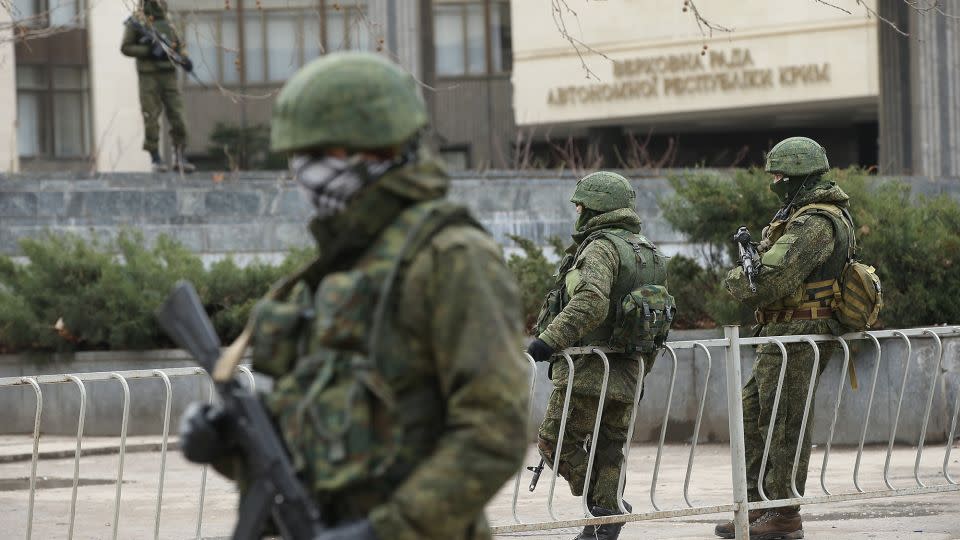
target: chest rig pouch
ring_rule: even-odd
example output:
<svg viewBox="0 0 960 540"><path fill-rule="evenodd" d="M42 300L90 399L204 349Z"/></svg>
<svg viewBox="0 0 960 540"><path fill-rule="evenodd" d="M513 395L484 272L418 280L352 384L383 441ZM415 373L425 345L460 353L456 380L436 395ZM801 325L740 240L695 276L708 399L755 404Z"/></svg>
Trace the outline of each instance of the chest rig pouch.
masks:
<svg viewBox="0 0 960 540"><path fill-rule="evenodd" d="M442 227L454 223L474 223L462 208L442 201L433 201L414 206L400 215L380 236L350 270L326 274L317 285L310 302L312 309L304 308L299 284L285 303L271 304L272 313L300 312L299 323L287 325L287 342L273 346L274 356L255 356L255 368L273 371L278 376L273 392L265 398L289 449L299 476L314 494L332 496L358 486L368 489L380 482L386 486L385 476L404 476L413 465L398 462L398 454L405 438L404 419L399 412L406 401L424 396L396 395L396 381L384 369L393 327L389 319L402 273L413 257ZM260 340L271 341L269 332L254 332L255 351ZM425 394L436 391L425 387L415 390ZM258 323L257 329L272 327Z"/></svg>
<svg viewBox="0 0 960 540"><path fill-rule="evenodd" d="M621 272L625 279L619 279L611 294L611 300L618 299L615 317L609 341L611 347L644 353L650 353L662 348L668 336L669 330L676 313L676 303L666 286L666 258L653 243L640 234L628 234L619 231L607 234L616 247L621 261ZM632 261L632 272L630 266L624 261Z"/></svg>
<svg viewBox="0 0 960 540"><path fill-rule="evenodd" d="M600 238L606 238L615 246L620 262L616 281L610 292L611 303L606 320L582 340L582 345L607 345L630 352L634 351L651 352L663 346L676 311L675 301L666 288L666 259L654 244L642 235L619 229L606 229L594 233L583 241L576 253L563 258L554 277L555 285L545 299L539 315L536 330L541 334L570 300L567 279L575 267L580 256L588 244Z"/></svg>

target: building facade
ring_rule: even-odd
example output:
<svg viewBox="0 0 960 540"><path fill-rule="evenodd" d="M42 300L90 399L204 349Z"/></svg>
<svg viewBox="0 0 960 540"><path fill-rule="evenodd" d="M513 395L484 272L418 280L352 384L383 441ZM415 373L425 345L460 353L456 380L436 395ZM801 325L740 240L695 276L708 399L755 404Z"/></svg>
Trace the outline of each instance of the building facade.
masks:
<svg viewBox="0 0 960 540"><path fill-rule="evenodd" d="M717 0L697 3L697 14L681 3L647 0L242 0L166 0L196 66L196 78L182 78L189 133L188 154L203 167L216 170L284 167L283 157L267 155L269 121L274 97L288 76L305 63L329 50L376 50L409 70L419 80L433 120L428 138L453 168L617 167L746 166L762 163L765 151L784 136L807 135L824 144L834 165L878 166L884 174L960 175L960 8L960 2L937 3L933 8L905 0L819 1ZM17 106L0 108L0 170L123 171L147 170L134 61L119 54L123 24L137 0L10 0L0 6L0 99Z"/></svg>
<svg viewBox="0 0 960 540"><path fill-rule="evenodd" d="M578 157L589 164L601 160L604 166L743 166L762 162L764 152L776 141L790 135L808 135L825 145L832 161L839 166L876 164L879 76L877 21L853 0L835 2L850 14L821 2L770 2L766 0L718 0L698 3L703 20L699 25L694 13L678 3L634 0L566 1L574 12L551 12L549 2L513 2L513 21L544 21L537 25L519 24L514 37L514 106L517 123L546 161ZM730 32L708 28L706 24L731 28Z"/></svg>
<svg viewBox="0 0 960 540"><path fill-rule="evenodd" d="M195 66L195 77L181 76L189 134L187 154L211 169L281 167L285 164L267 155L268 129L273 100L287 78L307 62L328 51L357 50L378 52L400 63L420 81L433 118L430 140L456 169L505 162L514 129L509 77L512 60L509 1L499 0L168 0L167 5ZM149 159L140 149L143 135L134 62L119 52L124 20L130 15L131 1L111 0L85 3L80 0L16 0L11 10L1 9L0 34L0 94L18 105L0 112L0 162L3 170L117 171L149 169Z"/></svg>
<svg viewBox="0 0 960 540"><path fill-rule="evenodd" d="M0 97L13 106L0 109L0 164L5 171L29 170L81 171L146 170L150 160L139 149L142 139L142 124L138 101L135 70L118 62L123 20L130 14L121 0L86 3L80 0L14 0L7 9L0 9Z"/></svg>

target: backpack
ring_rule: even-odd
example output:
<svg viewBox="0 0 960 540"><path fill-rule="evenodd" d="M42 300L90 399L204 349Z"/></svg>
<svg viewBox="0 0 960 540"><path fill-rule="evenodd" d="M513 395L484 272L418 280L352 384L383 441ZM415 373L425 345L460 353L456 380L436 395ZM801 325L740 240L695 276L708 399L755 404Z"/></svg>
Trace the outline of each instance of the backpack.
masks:
<svg viewBox="0 0 960 540"><path fill-rule="evenodd" d="M670 295L666 287L662 285L645 285L624 295L620 301L615 324L610 340L611 346L644 353L655 352L664 346L673 320L676 313L676 305L674 297Z"/></svg>
<svg viewBox="0 0 960 540"><path fill-rule="evenodd" d="M843 325L855 331L861 331L871 328L876 322L883 305L881 284L874 268L854 259L850 259L845 266L835 288L834 310L837 320Z"/></svg>

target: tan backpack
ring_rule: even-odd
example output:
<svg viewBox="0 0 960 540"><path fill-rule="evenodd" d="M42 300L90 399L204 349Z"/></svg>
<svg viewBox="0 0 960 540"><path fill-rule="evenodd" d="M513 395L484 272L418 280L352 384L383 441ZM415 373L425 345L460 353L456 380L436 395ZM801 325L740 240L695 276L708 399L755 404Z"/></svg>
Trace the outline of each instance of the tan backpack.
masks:
<svg viewBox="0 0 960 540"><path fill-rule="evenodd" d="M836 319L843 325L855 331L861 331L871 328L876 322L883 305L881 284L874 267L862 263L852 258L847 263L843 270L836 286L834 306Z"/></svg>

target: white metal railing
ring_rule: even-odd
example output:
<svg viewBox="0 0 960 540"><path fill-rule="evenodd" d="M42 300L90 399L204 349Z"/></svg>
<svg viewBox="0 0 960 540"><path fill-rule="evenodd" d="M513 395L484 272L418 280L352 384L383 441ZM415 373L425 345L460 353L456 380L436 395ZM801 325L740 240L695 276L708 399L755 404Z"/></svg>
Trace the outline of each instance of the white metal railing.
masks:
<svg viewBox="0 0 960 540"><path fill-rule="evenodd" d="M581 512L568 516L557 516L553 500L560 454L567 421L574 377L574 356L592 355L605 366L600 395L605 397L610 373L609 349L594 347L571 348L560 353L569 371L554 460L551 468L546 510L551 520L526 522L521 518L520 487L522 472L514 479L512 505L513 524L493 526L495 534L617 523L733 511L739 538L746 538L748 509L910 495L960 490L948 469L960 405L960 394L954 405L940 473L945 482L927 485L920 479L920 465L936 387L934 383L942 369L944 353L941 337L960 336L960 326L874 331L842 335L781 336L740 338L738 327L726 327L724 338L667 342L664 351L671 360L670 379L649 492L651 510L628 512L623 506L624 479L640 402L634 401L618 486L621 515L593 517L586 502L597 451L590 446ZM770 436L764 450L760 481L762 501L748 503L745 467L740 348L772 343L787 357L786 343L807 343L817 351L817 342L838 342L843 352L843 365L820 474L820 494L798 493L795 479L803 440L798 441L793 464L792 499L769 500L761 488L769 450ZM161 519L172 400L171 377L201 377L208 383L207 400L212 401L215 395L208 375L200 368L160 369L0 378L0 388L30 386L36 397L28 501L26 539L32 536L41 422L43 410L43 384L75 384L80 397L67 539L73 538L77 502L82 441L87 405L86 383L97 381L117 381L123 392L122 414L112 529L114 540L118 534L130 400L129 379L160 379L165 390L159 476L154 515L154 538L160 538ZM728 502L716 505L694 505L689 490L708 392L713 348L724 350L733 488ZM678 368L677 350L701 351L707 362L682 487L683 505L666 508L656 495ZM834 493L827 487L827 470L850 358L849 341L866 341L877 351L853 473L854 491ZM882 357L881 340L902 340L906 347L906 358L884 464L882 479L886 489L867 491L861 485L860 468ZM915 486L894 487L888 474L911 362L912 340L931 339L937 347L937 367L930 372L930 392L926 401L913 472ZM196 538L201 538L207 470L204 466L200 472L199 501L196 522ZM774 427L786 363L782 363L770 426ZM591 440L597 439L605 400L600 398ZM638 354L639 370L635 396L642 392L646 367ZM807 394L801 432L805 429L813 399L813 384ZM255 387L255 378L246 366L238 368L251 389ZM528 355L532 373L529 392L536 391L536 365ZM817 376L820 359L816 351L810 380Z"/></svg>
<svg viewBox="0 0 960 540"><path fill-rule="evenodd" d="M920 478L920 465L936 387L934 383L942 370L944 351L941 337L960 336L960 326L925 328L860 332L841 336L821 335L777 336L740 338L738 327L726 327L724 338L668 342L663 350L673 360L649 493L652 510L628 512L623 505L624 483L634 427L641 401L636 401L633 408L618 489L621 515L596 517L590 513L587 503L595 455L592 448L589 454L581 514L558 518L554 511L554 489L567 418L574 375L572 356L593 355L603 362L605 371L592 440L596 440L606 391L609 366L606 354L612 350L594 347L570 348L561 353L569 369L563 413L560 424L546 505L550 521L524 522L520 515L520 472L514 482L512 506L514 523L491 527L498 534L627 522L733 511L737 538L748 538L747 510L753 509L953 491L960 491L948 468L960 407L960 394L953 406L941 472L944 482L927 486ZM814 355L810 384L806 397L800 431L804 433L808 422L821 360L817 343L838 342L843 354L841 374L820 473L820 494L799 493L796 480L804 437L798 440L794 456L789 499L771 500L762 489L787 363L782 361L758 481L758 490L762 500L748 503L744 439L740 347L769 344L778 347L784 359L788 358L786 344L805 343L812 347ZM725 357L727 401L730 435L730 450L733 490L728 504L695 506L690 500L689 487L706 401L712 358L710 348L723 348ZM657 489L677 369L677 351L682 349L701 350L706 355L707 365L703 391L700 395L683 484L683 506L663 508L657 499ZM834 494L827 486L827 471L851 354L849 341L867 341L877 352L852 475L855 491ZM887 489L868 491L861 486L860 468L882 357L881 340L902 339L906 348L906 357L883 468L883 482ZM929 389L921 424L913 473L915 486L894 488L888 474L912 357L911 339L932 339L936 347L937 366L929 373ZM536 389L536 372L534 360L528 356L532 371L531 396ZM640 372L635 395L641 392L645 367L640 358Z"/></svg>
<svg viewBox="0 0 960 540"><path fill-rule="evenodd" d="M32 537L34 516L37 470L39 455L40 429L43 410L43 394L41 385L58 384L73 384L77 387L80 401L77 424L76 446L74 453L73 478L68 526L66 537L72 540L75 527L83 436L88 400L85 383L115 380L122 386L123 398L119 453L115 485L114 508L112 526L112 539L118 538L124 466L130 405L129 380L158 378L163 384L165 392L159 474L154 519L154 538L159 540L171 412L173 395L171 381L172 377L199 377L204 379L208 386L207 401L211 402L215 395L211 379L203 369L196 367L108 372L97 372L0 378L0 388L29 385L36 395L33 436L33 445L30 469L26 536L28 540ZM206 487L207 467L203 466L200 473L199 500L196 522L196 536L198 540L202 537L204 502ZM255 380L249 368L241 365L237 370L243 374L250 388L255 388Z"/></svg>

